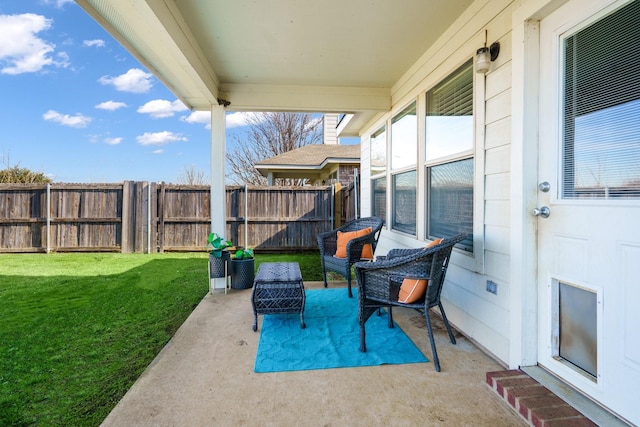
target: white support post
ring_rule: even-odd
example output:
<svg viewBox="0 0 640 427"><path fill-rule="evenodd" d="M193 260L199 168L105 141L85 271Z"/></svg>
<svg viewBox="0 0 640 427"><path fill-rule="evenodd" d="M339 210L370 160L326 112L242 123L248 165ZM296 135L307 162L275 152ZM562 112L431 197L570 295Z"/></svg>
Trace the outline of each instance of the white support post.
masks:
<svg viewBox="0 0 640 427"><path fill-rule="evenodd" d="M211 157L210 161L211 167L211 205L210 209L211 213L211 231L217 233L221 236L227 238L226 223L226 201L225 178L226 129L225 107L221 105L211 105ZM226 293L228 277L218 278L210 279L210 290L219 289L225 289Z"/></svg>

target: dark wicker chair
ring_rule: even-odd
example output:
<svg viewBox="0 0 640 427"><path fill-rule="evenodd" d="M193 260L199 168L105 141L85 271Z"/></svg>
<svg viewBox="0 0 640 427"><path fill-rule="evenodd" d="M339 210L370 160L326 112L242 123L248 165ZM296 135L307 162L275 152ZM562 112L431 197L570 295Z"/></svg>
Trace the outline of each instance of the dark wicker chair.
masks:
<svg viewBox="0 0 640 427"><path fill-rule="evenodd" d="M372 245L373 252L375 252L376 247L383 223L381 219L377 217L366 217L351 221L338 228L328 232L322 233L317 235L317 239L320 251L324 284L327 288L327 271L335 272L343 276L347 280L349 297L352 297L351 278L351 268L354 263L362 261L361 256L363 246L368 243ZM368 228L372 228L371 233L352 239L347 245L347 254L346 258L338 258L334 256L337 249L337 231L346 232L356 231Z"/></svg>
<svg viewBox="0 0 640 427"><path fill-rule="evenodd" d="M408 249L392 249L383 260L365 263L361 262L355 264L355 269L358 288L359 311L358 316L360 328L360 351L366 352L365 331L365 323L374 312L379 311L383 307L387 308L389 315L389 327L393 328L392 306L413 308L422 312L426 320L436 371L440 372L440 366L433 335L429 313L430 309L437 306L440 310L452 344L456 342L440 299L448 264L454 245L460 242L466 238L466 234L460 234L446 239L441 243L430 248ZM398 297L401 284L405 277L425 279L429 279L425 297L413 303L398 303Z"/></svg>

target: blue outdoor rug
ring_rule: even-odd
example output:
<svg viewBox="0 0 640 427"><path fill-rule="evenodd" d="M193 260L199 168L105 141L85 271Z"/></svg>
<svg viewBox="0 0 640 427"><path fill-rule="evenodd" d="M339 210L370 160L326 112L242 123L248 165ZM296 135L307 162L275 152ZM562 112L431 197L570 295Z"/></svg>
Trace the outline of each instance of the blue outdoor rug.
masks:
<svg viewBox="0 0 640 427"><path fill-rule="evenodd" d="M322 289L306 291L306 300L304 316L306 328L301 330L299 314L269 314L263 316L260 339L256 356L255 371L259 373L367 366L387 364L420 363L429 361L405 334L397 324L392 329L388 328L388 315L384 310L381 316L373 314L366 324L366 335L367 353L359 352L359 329L357 317L357 291L354 289L354 298L348 298L346 289Z"/></svg>

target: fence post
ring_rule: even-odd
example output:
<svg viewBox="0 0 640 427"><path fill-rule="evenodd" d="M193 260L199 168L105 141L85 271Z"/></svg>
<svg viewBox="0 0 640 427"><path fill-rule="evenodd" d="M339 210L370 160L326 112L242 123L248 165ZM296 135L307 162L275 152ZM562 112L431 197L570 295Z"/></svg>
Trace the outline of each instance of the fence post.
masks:
<svg viewBox="0 0 640 427"><path fill-rule="evenodd" d="M50 246L51 224L51 186L49 182L46 185L46 254L50 253Z"/></svg>
<svg viewBox="0 0 640 427"><path fill-rule="evenodd" d="M145 224L147 205L146 200L146 192L144 191L148 183L143 181L139 181L135 183L135 216L134 214L135 222L135 253L144 253L146 240L145 237Z"/></svg>
<svg viewBox="0 0 640 427"><path fill-rule="evenodd" d="M336 225L336 217L335 219L336 209L335 203L336 199L336 191L335 184L332 184L331 188L332 192L331 197L331 228L333 229L337 228Z"/></svg>
<svg viewBox="0 0 640 427"><path fill-rule="evenodd" d="M133 185L133 181L124 181L122 185L122 202L121 225L121 253L129 253L133 252L133 222L134 220L132 208L133 203L132 202L133 193L132 189Z"/></svg>
<svg viewBox="0 0 640 427"><path fill-rule="evenodd" d="M159 207L158 194L158 184L155 182L151 182L148 184L150 188L149 191L150 202L149 205L149 214L150 226L149 230L150 240L150 253L154 253L159 251L158 232L158 211ZM166 203L166 199L165 201L162 203Z"/></svg>
<svg viewBox="0 0 640 427"><path fill-rule="evenodd" d="M246 249L248 246L248 188L247 184L245 184L244 189L245 194L244 213L244 223L245 227L244 238L244 248Z"/></svg>
<svg viewBox="0 0 640 427"><path fill-rule="evenodd" d="M166 192L166 185L163 181L160 185L160 189L157 202L158 210L158 242L159 252L162 253L164 252L165 242L165 214Z"/></svg>
<svg viewBox="0 0 640 427"><path fill-rule="evenodd" d="M354 219L358 219L360 217L359 212L359 193L358 172L358 168L354 168L354 180L353 178L354 186Z"/></svg>
<svg viewBox="0 0 640 427"><path fill-rule="evenodd" d="M147 253L150 254L151 252L151 208L151 183L147 187ZM160 246L160 252L164 252L164 246ZM162 186L164 190L164 183L163 181Z"/></svg>

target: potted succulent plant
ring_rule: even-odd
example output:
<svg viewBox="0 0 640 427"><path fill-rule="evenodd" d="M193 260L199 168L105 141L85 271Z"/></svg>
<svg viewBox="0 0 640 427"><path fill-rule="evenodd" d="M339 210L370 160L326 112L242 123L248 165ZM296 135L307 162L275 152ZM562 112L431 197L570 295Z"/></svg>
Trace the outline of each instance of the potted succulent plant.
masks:
<svg viewBox="0 0 640 427"><path fill-rule="evenodd" d="M253 287L254 275L254 253L252 249L248 248L241 248L236 251L231 260L231 288L236 289L245 289Z"/></svg>
<svg viewBox="0 0 640 427"><path fill-rule="evenodd" d="M225 264L229 262L230 258L230 252L226 249L232 245L232 242L220 236L216 233L213 232L209 234L208 239L207 247L209 250L209 266L210 278L216 278L225 277L225 273L228 274L225 270Z"/></svg>

